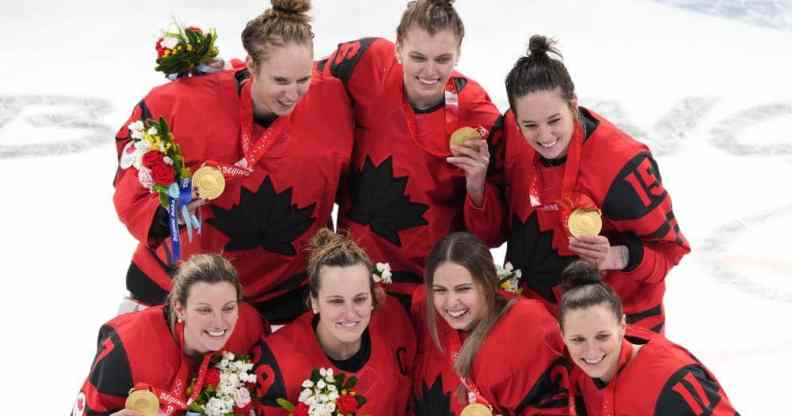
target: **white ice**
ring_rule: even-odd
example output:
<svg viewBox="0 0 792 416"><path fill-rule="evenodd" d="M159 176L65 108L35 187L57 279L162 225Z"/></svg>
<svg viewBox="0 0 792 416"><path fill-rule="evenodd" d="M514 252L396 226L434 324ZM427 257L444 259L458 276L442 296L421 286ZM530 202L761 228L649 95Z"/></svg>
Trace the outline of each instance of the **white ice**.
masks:
<svg viewBox="0 0 792 416"><path fill-rule="evenodd" d="M576 83L580 101L606 114L656 149L665 184L673 198L676 216L694 251L667 277L668 337L688 348L716 374L739 411L746 415L785 414L792 354L792 282L792 261L783 240L792 229L792 86L792 4L788 1L685 1L459 0L457 5L467 27L459 69L483 84L504 110L503 78L534 32L556 36ZM183 23L215 27L220 35L219 46L224 57L244 57L238 36L245 22L269 5L268 1L140 0L130 2L29 0L4 3L0 20L3 38L0 54L0 192L2 203L0 224L4 290L0 291L3 324L1 392L3 414L65 414L90 368L99 326L113 315L124 292L124 276L135 243L117 219L111 201L115 159L113 135L148 89L165 81L154 70L154 40L173 16ZM315 0L316 57L327 54L338 42L365 36L392 37L405 1Z"/></svg>

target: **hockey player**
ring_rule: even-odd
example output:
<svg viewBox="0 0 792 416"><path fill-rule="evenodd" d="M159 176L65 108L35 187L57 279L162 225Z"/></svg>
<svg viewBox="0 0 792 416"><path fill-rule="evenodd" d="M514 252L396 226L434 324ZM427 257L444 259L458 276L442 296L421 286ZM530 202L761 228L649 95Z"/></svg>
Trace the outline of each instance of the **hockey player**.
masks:
<svg viewBox="0 0 792 416"><path fill-rule="evenodd" d="M308 268L310 291L310 302L312 310L265 339L262 344L256 369L258 376L258 402L260 415L288 415L278 404L277 399L284 399L296 405L301 394L303 381L310 378L313 369L330 368L335 374L342 373L358 378L355 392L365 397L366 401L357 414L384 415L406 415L411 382L410 373L415 353L415 335L406 312L396 299L390 296L375 297L375 288L372 276L372 264L365 252L349 237L324 229L314 237Z"/></svg>
<svg viewBox="0 0 792 416"><path fill-rule="evenodd" d="M312 235L330 222L333 205L340 181L348 167L352 149L352 118L347 97L339 80L313 73L313 37L306 13L310 6L308 0L273 0L273 7L249 22L241 36L248 55L245 68L178 80L154 89L142 100L117 136L120 166L116 176L114 201L119 217L139 243L127 275L127 287L137 301L150 305L161 303L170 287L174 263L168 213L160 204L157 194L149 192L141 182L139 170L128 156L132 141L127 126L138 120L164 118L168 123L190 169L194 172L204 166L215 167L223 173L225 190L215 200L197 199L188 205L201 222L200 235L193 231L191 240L182 224L180 239L182 258L197 252L222 252L238 270L245 297L273 323L287 322L305 311L304 299L306 285L304 248Z"/></svg>
<svg viewBox="0 0 792 416"><path fill-rule="evenodd" d="M558 326L553 317L539 301L513 297L497 291L498 279L492 257L484 243L470 233L452 233L438 243L427 258L425 290L416 289L413 312L418 323L419 342L414 391L415 415L501 414L506 415L570 415L570 403L568 393L568 362L563 356L563 346Z"/></svg>
<svg viewBox="0 0 792 416"><path fill-rule="evenodd" d="M601 416L639 415L670 416L688 415L695 416L732 416L737 415L723 389L713 375L687 350L669 341L663 336L639 327L626 326L620 298L600 277L597 267L585 261L578 261L569 265L563 275L565 290L561 298L559 319L568 353L576 366L572 373L571 382L578 415Z"/></svg>
<svg viewBox="0 0 792 416"><path fill-rule="evenodd" d="M433 245L444 236L463 227L463 206L467 192L482 193L469 188L472 183L480 183L466 178L486 175L488 160L487 132L500 115L479 83L455 71L465 27L453 6L453 0L418 0L409 2L397 30L396 43L380 38L367 38L341 44L331 56L317 63L319 69L342 80L353 103L356 123L354 151L349 189L342 189L340 201L340 227L348 230L373 259L388 261L392 267L394 283L390 289L406 304L413 289L422 283L424 259ZM458 140L459 145L450 145L450 139L456 132Z"/></svg>
<svg viewBox="0 0 792 416"><path fill-rule="evenodd" d="M241 302L241 287L233 266L219 254L196 255L181 265L174 277L172 290L167 304L119 316L105 324L99 332L98 349L90 373L79 394L71 416L95 415L142 416L124 406L131 389L143 386L152 391L160 401L160 415L183 414L189 395L186 389L207 364L212 352L224 350L247 355L264 333L270 331L254 308Z"/></svg>
<svg viewBox="0 0 792 416"><path fill-rule="evenodd" d="M578 105L573 82L563 63L549 55L558 52L547 38L536 35L531 38L528 55L518 60L506 79L506 87L511 107L503 123L503 146L498 150L481 206L469 201L466 205L465 216L467 226L491 246L496 246L506 239L508 243L506 260L522 271L525 292L528 296L541 300L555 313L557 309L559 276L565 265L577 258L590 260L606 273L605 279L623 299L628 323L662 332L664 323L663 300L666 274L690 249L676 222L669 195L663 186L657 165L648 148L630 137L599 115Z"/></svg>

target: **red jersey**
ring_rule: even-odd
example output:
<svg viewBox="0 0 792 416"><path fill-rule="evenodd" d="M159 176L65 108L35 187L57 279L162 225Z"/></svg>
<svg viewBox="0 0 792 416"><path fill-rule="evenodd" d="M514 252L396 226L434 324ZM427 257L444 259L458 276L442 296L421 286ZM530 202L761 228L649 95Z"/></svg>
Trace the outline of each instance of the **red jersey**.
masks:
<svg viewBox="0 0 792 416"><path fill-rule="evenodd" d="M621 296L628 322L661 332L665 321L662 306L666 273L691 250L675 219L669 194L663 187L658 167L648 148L630 137L599 115L581 107L581 122L575 128L582 141L576 179L570 197L601 210L603 223L602 234L608 237L611 245L627 245L629 252L628 264L624 270L607 272L604 279ZM502 124L503 144L495 153L495 166L487 184L483 206L477 209L469 200L464 211L468 228L493 247L508 241L506 259L523 272L522 284L527 296L541 300L555 313L560 295L559 280L564 267L577 258L568 247L569 232L565 230L558 204L544 202L559 201L568 164L566 158L559 161L543 160L528 144L517 126L513 112L509 110Z"/></svg>
<svg viewBox="0 0 792 416"><path fill-rule="evenodd" d="M449 233L464 229L463 209L466 192L466 181L462 170L448 163L450 133L461 127L482 127L489 130L498 117L499 112L481 86L458 72L453 72L446 87L446 100L437 108L424 113L415 111L408 102L404 91L403 69L396 59L395 45L387 39L367 38L341 44L329 58L317 63L317 68L342 80L352 101L356 123L354 152L349 187L341 190L339 226L348 230L374 261L389 261L393 272L392 291L402 295L399 299L408 301L413 288L422 282L425 258L436 242Z"/></svg>
<svg viewBox="0 0 792 416"><path fill-rule="evenodd" d="M317 230L331 223L331 212L341 178L347 170L352 150L352 118L347 97L339 80L314 74L309 91L288 116L279 117L266 128L244 116L243 105L250 107L248 72L240 70L177 80L153 89L139 104L116 138L120 158L130 138L127 124L140 119L165 117L184 156L186 165L194 171L208 161L232 165L244 157L240 136L249 125L254 146L263 146L263 154L248 176L227 181L223 195L197 210L203 224L200 234L193 232L191 243L183 226L181 231L182 259L194 253L220 252L235 266L242 284L245 298L253 304L273 323L292 319L304 311L303 290L307 277L305 247ZM172 262L166 212L160 207L158 196L141 186L135 166L117 170L114 203L120 219L139 242L127 280L128 288L135 298L149 304L161 303L171 285Z"/></svg>
<svg viewBox="0 0 792 416"><path fill-rule="evenodd" d="M164 306L157 306L140 311L121 315L104 324L99 332L96 355L89 375L82 387L74 406L72 416L93 415L108 415L124 408L125 401L132 387L139 383L144 383L158 390L169 392L182 401L186 401L186 389L195 375L193 369L201 360L184 355L183 337L175 337L169 326L169 310ZM255 309L246 304L240 304L237 323L223 350L246 355L269 328ZM183 414L175 409L167 410L164 403L160 414ZM176 330L183 329L183 324L178 324Z"/></svg>
<svg viewBox="0 0 792 416"><path fill-rule="evenodd" d="M474 358L470 380L487 404L491 405L495 414L506 415L570 415L568 375L569 364L563 355L563 345L557 322L538 301L519 298L491 330ZM455 345L461 345L463 334L449 326L442 317L436 315L438 335L443 351L439 350L428 332L425 320L425 291L421 288L414 293L413 314L418 326L419 341L414 390L415 416L457 415L468 403L456 393L462 381L453 368L449 351L455 350Z"/></svg>
<svg viewBox="0 0 792 416"><path fill-rule="evenodd" d="M264 339L259 352L255 354L259 360L255 370L258 375L258 411L260 415L288 415L276 402L277 399L285 399L297 405L303 381L310 378L313 369L332 368L335 373L343 372L359 379L355 390L368 400L360 409L360 414L384 416L406 415L411 383L410 375L415 354L415 335L406 312L393 297L387 296L385 302L373 313L361 347L362 356L357 371L345 371L328 358L322 349L314 330L314 315L309 312Z"/></svg>
<svg viewBox="0 0 792 416"><path fill-rule="evenodd" d="M657 416L734 416L738 414L732 406L726 394L715 378L695 357L682 347L672 343L662 336L642 329L628 327L619 362L620 368L614 378L606 384L600 380L591 378L575 366L571 376L576 405L579 416L632 416L636 415ZM628 360L632 352L630 343L642 346L636 356Z"/></svg>

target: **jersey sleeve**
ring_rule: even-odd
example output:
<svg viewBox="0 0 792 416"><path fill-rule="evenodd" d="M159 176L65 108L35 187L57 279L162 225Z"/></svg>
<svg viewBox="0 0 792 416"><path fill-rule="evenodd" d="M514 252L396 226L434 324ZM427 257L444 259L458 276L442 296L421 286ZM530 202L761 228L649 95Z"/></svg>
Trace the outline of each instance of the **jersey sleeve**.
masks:
<svg viewBox="0 0 792 416"><path fill-rule="evenodd" d="M505 190L505 164L506 154L504 122L504 117L498 117L490 130L488 141L490 159L484 191L483 203L480 207L474 204L470 197L466 197L464 208L464 219L467 230L476 235L490 247L498 247L505 241L509 229L508 216L508 207Z"/></svg>
<svg viewBox="0 0 792 416"><path fill-rule="evenodd" d="M108 415L123 408L127 396L133 385L131 372L126 349L115 331L112 327L106 325L100 328L97 352L89 375L82 387L72 410L72 416L93 415Z"/></svg>
<svg viewBox="0 0 792 416"><path fill-rule="evenodd" d="M668 379L659 396L654 411L655 416L671 415L688 416L702 416L706 415L719 416L733 416L737 414L717 381L700 365L692 364L679 369Z"/></svg>
<svg viewBox="0 0 792 416"><path fill-rule="evenodd" d="M322 74L331 76L341 80L349 96L354 100L358 100L363 95L377 91L377 87L383 84L386 71L395 61L395 47L391 42L381 38L364 38L339 44L336 50L328 57L317 62L316 67Z"/></svg>
<svg viewBox="0 0 792 416"><path fill-rule="evenodd" d="M256 388L256 408L257 414L266 416L275 415L287 415L288 413L278 405L277 399L287 399L287 393L283 373L276 357L269 345L266 339L262 339L254 349L253 358L254 364L254 370L257 377Z"/></svg>
<svg viewBox="0 0 792 416"><path fill-rule="evenodd" d="M616 231L609 236L613 245L627 245L629 252L628 266L624 269L613 273L623 274L627 277L654 283L662 281L670 269L680 261L683 256L690 252L689 244L681 232L672 209L671 199L663 185L657 163L647 150L636 155L623 167L609 187L603 206L604 215L612 224Z"/></svg>
<svg viewBox="0 0 792 416"><path fill-rule="evenodd" d="M118 217L135 239L155 249L168 235L167 224L167 213L161 207L158 195L142 186L138 177L138 169L133 166L122 168L121 163L126 146L132 141L128 128L131 123L139 120L144 121L153 117L146 100L142 100L135 108L130 117L117 133L116 138L117 155L119 164L113 183L115 188L113 201Z"/></svg>

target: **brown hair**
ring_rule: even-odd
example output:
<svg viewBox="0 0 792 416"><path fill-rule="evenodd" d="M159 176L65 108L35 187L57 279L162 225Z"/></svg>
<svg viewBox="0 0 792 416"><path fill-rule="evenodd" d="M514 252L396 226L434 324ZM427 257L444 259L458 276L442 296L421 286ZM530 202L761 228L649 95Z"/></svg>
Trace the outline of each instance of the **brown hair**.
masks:
<svg viewBox="0 0 792 416"><path fill-rule="evenodd" d="M310 297L317 298L321 285L321 267L348 267L362 264L368 270L372 305L376 308L378 302L374 292L373 265L370 259L363 249L346 233L338 234L327 228L322 228L313 237L308 248L309 256L307 271L309 282Z"/></svg>
<svg viewBox="0 0 792 416"><path fill-rule="evenodd" d="M307 12L311 7L310 0L272 0L272 7L248 22L241 35L243 46L256 66L268 59L268 52L270 47L282 47L289 43L295 43L301 45L307 45L313 48L313 32Z"/></svg>
<svg viewBox="0 0 792 416"><path fill-rule="evenodd" d="M453 6L454 0L413 0L408 3L397 29L397 42L401 42L405 38L410 27L415 24L422 29L426 30L429 34L433 36L437 33L444 30L449 30L458 37L460 46L465 33L464 24Z"/></svg>
<svg viewBox="0 0 792 416"><path fill-rule="evenodd" d="M620 298L607 283L603 282L599 271L596 265L590 262L582 260L578 260L569 264L562 272L561 277L563 293L559 305L559 323L563 329L564 318L568 311L584 309L598 305L606 305L611 311L617 320L621 321L623 314L623 306Z"/></svg>
<svg viewBox="0 0 792 416"><path fill-rule="evenodd" d="M190 291L193 285L202 282L210 284L216 284L222 282L228 282L235 288L237 295L237 301L241 301L242 293L242 288L235 269L229 261L219 254L197 254L192 256L186 261L180 264L172 280L172 287L168 295L166 303L171 307L171 313L170 324L172 329L174 325L176 304L186 307Z"/></svg>
<svg viewBox="0 0 792 416"><path fill-rule="evenodd" d="M428 329L437 347L442 351L443 347L440 342L437 330L433 286L435 273L438 267L446 263L452 263L462 266L471 274L474 283L484 296L484 315L466 339L453 363L457 372L463 377L469 376L474 358L479 348L490 331L499 320L508 310L515 301L506 299L497 292L499 280L491 253L487 246L473 234L466 232L457 232L448 235L435 245L427 258L425 272L425 281L427 293L426 312Z"/></svg>
<svg viewBox="0 0 792 416"><path fill-rule="evenodd" d="M557 88L561 89L562 98L570 102L575 98L575 88L569 72L561 60L562 56L555 46L556 41L541 35L532 35L529 42L529 49L527 55L519 58L507 76L505 82L509 103L512 109L516 109L516 99L533 92L553 90ZM548 54L555 54L559 59L553 58Z"/></svg>

